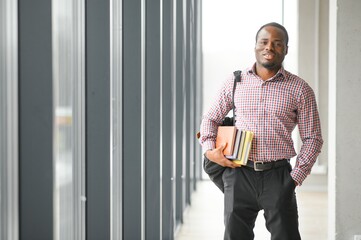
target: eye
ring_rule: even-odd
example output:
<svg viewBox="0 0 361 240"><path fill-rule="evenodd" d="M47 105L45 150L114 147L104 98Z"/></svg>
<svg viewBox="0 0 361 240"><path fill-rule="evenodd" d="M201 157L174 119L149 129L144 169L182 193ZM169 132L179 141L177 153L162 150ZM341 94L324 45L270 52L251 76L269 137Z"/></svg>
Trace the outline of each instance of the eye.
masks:
<svg viewBox="0 0 361 240"><path fill-rule="evenodd" d="M284 46L283 42L277 41L275 44L276 47L283 47Z"/></svg>

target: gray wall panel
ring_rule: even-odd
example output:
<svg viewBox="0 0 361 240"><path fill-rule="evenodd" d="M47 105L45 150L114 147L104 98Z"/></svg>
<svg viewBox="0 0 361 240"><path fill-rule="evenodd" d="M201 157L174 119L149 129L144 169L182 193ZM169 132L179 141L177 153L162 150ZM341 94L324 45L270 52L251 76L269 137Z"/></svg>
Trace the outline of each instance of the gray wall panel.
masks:
<svg viewBox="0 0 361 240"><path fill-rule="evenodd" d="M184 74L185 94L184 103L185 135L182 137L186 138L184 142L185 152L184 160L185 164L185 205L190 204L191 184L191 163L192 165L191 148L192 148L190 138L190 128L193 108L190 104L191 98L191 90L190 83L191 85L190 64L190 53L191 49L190 43L190 39L192 36L190 33L190 0L187 0L186 3L185 15L185 19L183 19L185 32L185 46L184 53L185 51L184 62L184 67L185 71Z"/></svg>
<svg viewBox="0 0 361 240"><path fill-rule="evenodd" d="M19 118L19 129L20 199L20 239L27 240L53 239L53 165L52 158L53 154L52 150L53 132L52 125L53 121L52 116L53 99L52 92L52 65L51 32L51 2L42 0L27 1L19 0L19 7Z"/></svg>
<svg viewBox="0 0 361 240"><path fill-rule="evenodd" d="M86 129L86 140L87 144L86 149L87 179L87 227L86 231L88 240L95 239L110 239L110 52L109 1L87 0L86 3L86 99L86 120L87 124Z"/></svg>
<svg viewBox="0 0 361 240"><path fill-rule="evenodd" d="M141 9L141 0L124 0L123 3L123 91L123 239L141 239L142 229L142 192L141 157L141 86Z"/></svg>
<svg viewBox="0 0 361 240"><path fill-rule="evenodd" d="M145 183L146 190L145 201L145 234L147 239L160 239L160 160L161 162L160 155L160 0L151 0L147 1L146 10L146 59L145 92L146 96L145 109L146 113L145 126Z"/></svg>
<svg viewBox="0 0 361 240"><path fill-rule="evenodd" d="M172 63L171 65L172 54L171 50L172 46L172 40L171 36L172 30L172 1L163 0L163 34L162 63L162 143L162 197L162 239L172 239L174 233L173 230L173 198L172 191L173 177L172 170L173 166L172 161L172 114L171 116L172 108L172 81Z"/></svg>
<svg viewBox="0 0 361 240"><path fill-rule="evenodd" d="M175 102L176 112L175 120L176 124L175 128L176 140L175 144L176 152L176 179L175 177L176 185L176 198L176 224L182 223L183 219L183 210L184 212L183 200L184 196L183 185L184 174L183 169L183 135L184 123L183 125L184 112L183 105L184 93L183 89L184 85L183 80L184 82L183 73L184 75L183 66L183 25L183 1L179 0L176 0L176 57L176 83L175 87L176 103Z"/></svg>
<svg viewBox="0 0 361 240"><path fill-rule="evenodd" d="M189 4L190 18L189 31L190 35L189 40L189 73L190 97L189 101L190 111L190 123L189 138L190 154L189 152L190 160L190 171L189 175L190 181L189 186L190 184L190 196L196 187L195 172L195 159L196 137L195 135L198 130L195 128L196 124L196 94L195 89L196 91L195 65L196 61L195 60L195 46L196 38L195 29L196 31L195 24L195 15L196 17L195 9L195 5L194 0L190 0ZM191 202L191 199L188 201Z"/></svg>
<svg viewBox="0 0 361 240"><path fill-rule="evenodd" d="M195 93L196 97L195 104L196 108L195 125L196 130L198 131L200 126L201 121L203 104L202 103L203 95L202 97L203 80L202 47L202 0L198 0L200 1L195 1L196 17L195 16L196 22L195 21L196 35L195 45L196 56L196 60L194 64L195 70L196 88ZM196 165L196 179L202 179L202 174L203 170L202 165L202 160L201 147L198 141L196 141L195 163Z"/></svg>

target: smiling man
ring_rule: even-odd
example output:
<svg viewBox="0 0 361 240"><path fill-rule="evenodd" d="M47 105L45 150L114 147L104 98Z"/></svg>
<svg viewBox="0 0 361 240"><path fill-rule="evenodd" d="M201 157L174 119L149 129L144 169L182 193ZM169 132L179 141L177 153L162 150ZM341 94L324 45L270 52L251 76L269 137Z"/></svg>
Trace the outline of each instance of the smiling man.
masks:
<svg viewBox="0 0 361 240"><path fill-rule="evenodd" d="M202 120L200 142L203 148L205 171L210 174L208 167L216 165L223 171L222 180L224 195L224 216L225 230L224 239L254 239L253 227L259 211L263 209L267 228L271 234L271 240L296 240L301 239L298 227L298 215L295 191L296 186L301 186L305 178L309 175L323 144L319 116L314 93L306 81L287 71L283 68L282 64L288 51L288 35L286 30L282 25L273 22L263 25L256 34L255 52L256 64L242 72L240 82L237 82L234 95L235 115L235 125L238 129L254 131L254 137L247 165L241 166L227 159L222 153L225 146L215 147L215 142L217 130L223 119L232 108L232 96L234 80L233 76L229 77L224 83ZM296 155L292 138L292 132L297 124L303 145L297 157L295 166L292 170L289 160Z"/></svg>

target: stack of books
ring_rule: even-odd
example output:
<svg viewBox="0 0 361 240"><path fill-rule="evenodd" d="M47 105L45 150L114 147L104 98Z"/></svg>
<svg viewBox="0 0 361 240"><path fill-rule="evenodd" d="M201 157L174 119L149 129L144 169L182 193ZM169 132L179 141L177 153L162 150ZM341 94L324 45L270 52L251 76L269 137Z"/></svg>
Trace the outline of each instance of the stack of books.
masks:
<svg viewBox="0 0 361 240"><path fill-rule="evenodd" d="M231 160L238 164L245 165L247 164L249 154L254 134L252 131L244 130L239 130L234 126L219 126L218 129L216 141L216 148L223 144L227 144L223 151L226 158Z"/></svg>

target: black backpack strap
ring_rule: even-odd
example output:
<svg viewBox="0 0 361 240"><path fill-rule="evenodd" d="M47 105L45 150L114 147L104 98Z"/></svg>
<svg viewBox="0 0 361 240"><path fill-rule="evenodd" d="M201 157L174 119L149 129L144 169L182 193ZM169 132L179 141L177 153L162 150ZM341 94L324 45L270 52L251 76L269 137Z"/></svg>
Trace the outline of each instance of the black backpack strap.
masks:
<svg viewBox="0 0 361 240"><path fill-rule="evenodd" d="M234 73L233 73L235 77L235 81L238 82L240 82L241 72L243 71L239 70L236 70L238 71L234 71Z"/></svg>
<svg viewBox="0 0 361 240"><path fill-rule="evenodd" d="M235 109L234 98L236 86L236 83L241 81L241 71L239 70L233 72L234 76L234 83L233 87L232 100L233 118L233 127L235 124Z"/></svg>

